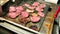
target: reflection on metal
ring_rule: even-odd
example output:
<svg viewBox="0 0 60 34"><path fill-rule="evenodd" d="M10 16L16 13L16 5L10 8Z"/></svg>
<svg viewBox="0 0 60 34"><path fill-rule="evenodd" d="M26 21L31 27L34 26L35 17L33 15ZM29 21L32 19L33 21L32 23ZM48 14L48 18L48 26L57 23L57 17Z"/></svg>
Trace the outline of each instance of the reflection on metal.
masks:
<svg viewBox="0 0 60 34"><path fill-rule="evenodd" d="M0 0L0 5L2 5L9 1L10 0Z"/></svg>
<svg viewBox="0 0 60 34"><path fill-rule="evenodd" d="M31 33L26 31L16 27L12 25L5 22L4 23L0 23L0 25L14 32L20 34L18 33L23 34L29 33L27 34L33 34Z"/></svg>
<svg viewBox="0 0 60 34"><path fill-rule="evenodd" d="M4 20L10 23L25 29L28 30L28 31L25 31L26 30L22 31L23 29L21 31L20 28L18 28L17 27L15 28L16 27L6 23L0 23L1 26L5 27L5 28L7 28L13 31L17 31L18 34L20 31L23 32L25 34L25 33L29 33L28 31L34 32L34 33L37 33L37 34L44 34L40 32L37 32L37 31L30 29L29 28L25 27L24 26L20 25L8 20L5 19L0 17L0 20ZM32 34L30 33L30 34ZM17 29L16 29L17 28Z"/></svg>
<svg viewBox="0 0 60 34"><path fill-rule="evenodd" d="M15 0L12 0L12 2L15 2Z"/></svg>
<svg viewBox="0 0 60 34"><path fill-rule="evenodd" d="M58 16L59 18L58 17L59 22L59 30L60 28L60 12Z"/></svg>
<svg viewBox="0 0 60 34"><path fill-rule="evenodd" d="M57 4L58 0L46 0L44 1L52 3Z"/></svg>

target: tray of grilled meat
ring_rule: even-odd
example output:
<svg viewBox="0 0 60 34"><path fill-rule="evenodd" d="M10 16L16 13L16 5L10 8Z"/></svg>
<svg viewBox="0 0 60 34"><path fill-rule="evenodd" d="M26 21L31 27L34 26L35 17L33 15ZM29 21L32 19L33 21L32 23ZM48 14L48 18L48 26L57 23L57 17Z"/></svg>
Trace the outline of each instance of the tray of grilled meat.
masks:
<svg viewBox="0 0 60 34"><path fill-rule="evenodd" d="M26 27L27 30L27 28L32 30L35 31L40 32L41 27L43 23L48 12L49 7L50 6L44 3L39 2L41 1L33 0L17 0L14 2L9 1L2 6L2 10L3 8L2 13L2 18L4 18L4 20L11 21L12 23L19 24L16 26L20 25L22 25L18 27L24 26L21 28Z"/></svg>

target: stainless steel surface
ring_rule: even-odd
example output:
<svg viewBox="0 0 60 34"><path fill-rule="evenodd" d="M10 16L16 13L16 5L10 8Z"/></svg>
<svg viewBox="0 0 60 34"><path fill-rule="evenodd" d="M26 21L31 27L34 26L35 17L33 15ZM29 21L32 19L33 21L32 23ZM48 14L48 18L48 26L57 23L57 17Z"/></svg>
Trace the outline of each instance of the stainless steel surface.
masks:
<svg viewBox="0 0 60 34"><path fill-rule="evenodd" d="M4 5L5 3L9 1L10 0L0 0L0 5Z"/></svg>
<svg viewBox="0 0 60 34"><path fill-rule="evenodd" d="M60 11L58 15L57 14L56 22L59 23L60 15Z"/></svg>
<svg viewBox="0 0 60 34"><path fill-rule="evenodd" d="M59 26L55 24L53 28L53 30L52 34L59 34Z"/></svg>
<svg viewBox="0 0 60 34"><path fill-rule="evenodd" d="M52 3L57 4L58 0L45 0L45 2L48 2Z"/></svg>
<svg viewBox="0 0 60 34"><path fill-rule="evenodd" d="M5 28L1 26L0 27L0 34L18 34L14 32Z"/></svg>
<svg viewBox="0 0 60 34"><path fill-rule="evenodd" d="M29 34L33 34L29 32L28 32L16 27L7 23L0 23L0 25L12 31L17 33L18 34L27 34L25 33Z"/></svg>
<svg viewBox="0 0 60 34"><path fill-rule="evenodd" d="M4 20L15 25L25 29L38 34L44 34L36 31L23 26L15 23L9 20L7 20L3 18L0 17L0 20ZM13 26L9 24L5 23L1 23L0 25L11 30L17 32L18 34L20 31L20 29L16 27L18 29L14 29L15 26ZM27 33L26 31L25 33ZM6 26L6 24L7 24L7 25ZM23 32L23 31L22 30L22 32ZM19 31L19 32L18 32L18 31Z"/></svg>
<svg viewBox="0 0 60 34"><path fill-rule="evenodd" d="M60 18L59 18L59 27L60 27ZM60 29L60 28L59 28Z"/></svg>

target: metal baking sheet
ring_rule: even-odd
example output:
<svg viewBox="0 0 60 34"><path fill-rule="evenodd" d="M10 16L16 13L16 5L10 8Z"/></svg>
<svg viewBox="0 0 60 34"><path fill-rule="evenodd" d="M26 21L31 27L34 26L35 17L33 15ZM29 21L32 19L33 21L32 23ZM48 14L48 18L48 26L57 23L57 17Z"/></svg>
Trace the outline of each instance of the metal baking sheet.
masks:
<svg viewBox="0 0 60 34"><path fill-rule="evenodd" d="M10 22L11 23L23 28L34 32L36 33L40 33L38 32L33 30L23 26L19 24L16 23L18 22L13 22L16 20L12 21L11 20L13 19L8 20L10 19L0 18L1 20L5 20ZM50 4L52 7L54 12L56 9L56 5L55 7L53 3L53 5ZM51 30L49 34L53 33L52 32L53 24L52 22ZM42 22L41 27L42 27L42 23L43 24ZM48 4L49 6L49 3L47 3ZM40 0L39 2L41 2ZM45 21L41 21L43 22ZM44 28L40 28L42 29ZM43 1L43 3L44 3L44 2ZM44 34L45 34L45 33L44 32Z"/></svg>
<svg viewBox="0 0 60 34"><path fill-rule="evenodd" d="M37 23L39 28L41 28L45 18L44 17L40 23ZM18 21L14 22L16 20L13 21L15 24L19 24L17 26L21 25L18 23L16 22ZM52 25L50 33L52 32L52 29L53 25ZM55 6L51 7L54 9L53 11L57 10L53 8ZM12 20L11 18L10 20L8 19L6 20L12 21ZM6 15L5 17L7 18ZM49 4L48 3L48 5L49 5ZM52 6L52 5L51 4L51 6ZM44 12L45 12L45 11L44 10ZM47 13L47 12L46 11L46 13ZM52 22L52 24L53 24L53 23ZM29 28L28 29L29 31ZM43 28L42 27L42 29L43 29ZM36 32L37 34L37 31Z"/></svg>
<svg viewBox="0 0 60 34"><path fill-rule="evenodd" d="M14 5L18 5L24 2L28 2L28 1L25 1L24 0L23 1L21 0L21 2L20 3L17 3L17 2L13 3L10 1L10 2L8 2L1 7L3 8L3 14L2 14L4 19L10 20L9 21L12 21L13 23L21 25L19 23L19 21L17 21L18 18L17 19L11 19L7 17L8 9L10 5L13 5L14 4ZM45 14L45 17L44 18L41 18L41 21L39 23L36 23L37 26L38 26L39 30L39 32L42 25L46 16L47 13L48 11L49 6L47 4L46 7L44 8L44 14ZM32 0L29 0L29 1L32 1ZM35 31L34 29L33 31ZM33 2L35 1L35 0ZM8 6L6 7L6 6ZM29 2L30 3L30 2ZM5 7L5 8L4 8ZM34 24L35 24L35 23ZM21 26L20 26L21 27Z"/></svg>

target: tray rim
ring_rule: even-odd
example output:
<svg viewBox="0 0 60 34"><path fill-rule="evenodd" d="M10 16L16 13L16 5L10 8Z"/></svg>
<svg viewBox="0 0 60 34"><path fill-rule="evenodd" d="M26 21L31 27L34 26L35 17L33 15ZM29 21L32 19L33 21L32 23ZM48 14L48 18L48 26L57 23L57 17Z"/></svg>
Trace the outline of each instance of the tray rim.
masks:
<svg viewBox="0 0 60 34"><path fill-rule="evenodd" d="M40 32L33 30L27 27L25 27L19 24L17 24L14 22L6 19L2 17L0 17L0 20L4 20L8 22L17 26L25 29L38 34L43 34L45 33L40 33Z"/></svg>

